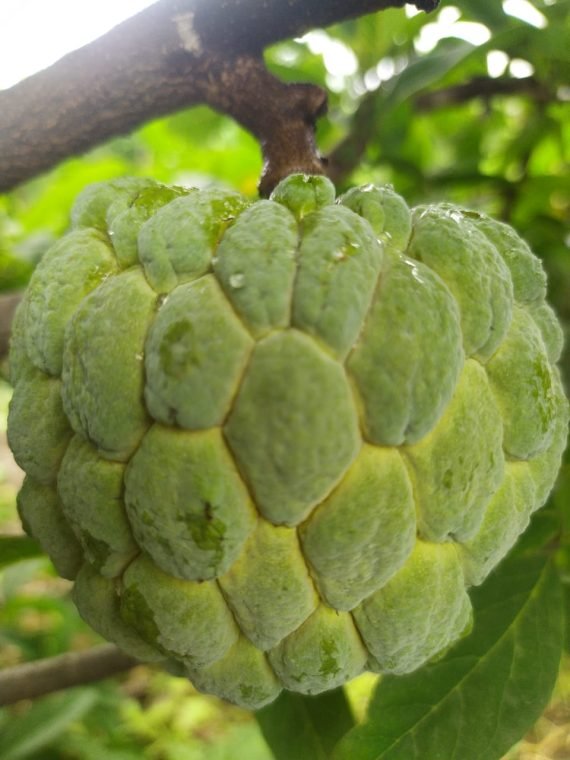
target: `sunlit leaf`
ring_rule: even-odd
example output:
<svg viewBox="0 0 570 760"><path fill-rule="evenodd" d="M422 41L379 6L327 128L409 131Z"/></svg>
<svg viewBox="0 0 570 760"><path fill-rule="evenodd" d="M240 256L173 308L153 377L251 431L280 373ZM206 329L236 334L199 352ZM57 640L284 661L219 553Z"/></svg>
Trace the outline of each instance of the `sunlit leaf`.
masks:
<svg viewBox="0 0 570 760"><path fill-rule="evenodd" d="M440 45L431 53L425 55L409 64L400 75L390 80L386 102L388 107L392 107L404 101L434 83L471 54L475 48L469 43L463 42L450 41L446 45Z"/></svg>

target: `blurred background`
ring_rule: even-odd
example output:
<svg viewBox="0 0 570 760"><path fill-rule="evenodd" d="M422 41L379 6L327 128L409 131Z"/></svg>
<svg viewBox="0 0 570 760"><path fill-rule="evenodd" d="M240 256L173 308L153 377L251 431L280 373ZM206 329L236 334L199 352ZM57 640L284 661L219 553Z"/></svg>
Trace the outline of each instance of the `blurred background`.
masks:
<svg viewBox="0 0 570 760"><path fill-rule="evenodd" d="M549 276L551 301L569 333L570 315L570 6L569 0L507 0L487 4L478 0L442 1L439 11L427 16L410 6L368 16L277 45L266 51L267 66L283 80L319 83L330 91L330 113L318 126L318 147L331 158L331 173L340 190L355 183L391 183L412 205L444 199L490 213L513 225L542 259ZM252 715L196 693L188 683L143 666L123 677L0 711L0 759L5 760L134 760L142 757L160 760L271 760ZM162 182L198 186L222 183L255 198L262 163L256 141L234 122L202 106L150 123L130 136L111 141L0 198L0 295L24 288L31 272L52 241L65 231L72 200L87 183L124 175L150 176ZM72 650L79 651L97 643L97 637L82 624L68 597L69 583L56 578L47 560L36 558L11 564L0 562L0 668ZM0 8L0 90L93 38L150 3L140 0L89 2L5 0ZM508 760L568 759L570 755L570 661L564 661L553 701L530 735L508 755ZM21 477L4 443L10 387L0 376L0 534L20 532L14 501ZM567 455L557 490L539 517L560 523L561 543L568 543L570 512L570 460ZM350 700L357 714L362 717L374 677L366 675L349 686ZM567 389L570 385L570 352L567 346L561 362ZM570 584L570 570L561 558L561 570Z"/></svg>

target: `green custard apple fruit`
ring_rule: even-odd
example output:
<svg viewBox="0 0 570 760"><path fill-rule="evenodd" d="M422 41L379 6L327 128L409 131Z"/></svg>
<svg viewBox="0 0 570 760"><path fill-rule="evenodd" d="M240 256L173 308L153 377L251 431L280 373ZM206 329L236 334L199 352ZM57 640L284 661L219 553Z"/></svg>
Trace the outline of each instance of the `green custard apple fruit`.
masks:
<svg viewBox="0 0 570 760"><path fill-rule="evenodd" d="M468 586L480 583L513 545L553 486L567 437L568 409L556 363L562 348L562 330L545 300L546 280L540 262L511 228L482 214L443 204L410 209L391 187L363 186L338 197L326 178L294 175L281 182L269 200L250 202L234 191L169 188L147 180L123 179L89 186L74 204L71 230L47 252L36 270L14 321L10 368L14 391L9 414L9 442L26 478L17 501L25 530L38 539L61 575L74 581L73 597L81 615L96 631L142 661L159 662L190 679L198 688L253 710L271 702L283 688L311 695L336 687L364 671L407 674L451 647L472 625Z"/></svg>

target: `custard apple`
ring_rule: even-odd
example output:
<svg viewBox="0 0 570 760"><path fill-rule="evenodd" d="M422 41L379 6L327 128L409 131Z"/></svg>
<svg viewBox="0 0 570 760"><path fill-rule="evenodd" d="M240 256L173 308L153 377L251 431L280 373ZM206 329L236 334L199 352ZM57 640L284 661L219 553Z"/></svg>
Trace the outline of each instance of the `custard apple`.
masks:
<svg viewBox="0 0 570 760"><path fill-rule="evenodd" d="M26 477L17 502L25 530L39 541L62 576L74 580L73 597L81 615L96 631L142 661L157 662L189 679L200 689L253 710L273 701L283 688L311 695L336 687L364 671L405 674L438 656L471 628L469 587L480 583L513 545L552 488L566 441L568 409L556 363L562 348L562 330L545 299L546 279L540 262L509 226L446 203L410 209L391 187L363 186L338 197L327 178L294 175L281 182L270 199L251 202L231 190L168 188L148 180L120 179L87 187L73 207L71 230L48 251L36 270L15 320L10 362L14 392L9 414L9 443Z"/></svg>

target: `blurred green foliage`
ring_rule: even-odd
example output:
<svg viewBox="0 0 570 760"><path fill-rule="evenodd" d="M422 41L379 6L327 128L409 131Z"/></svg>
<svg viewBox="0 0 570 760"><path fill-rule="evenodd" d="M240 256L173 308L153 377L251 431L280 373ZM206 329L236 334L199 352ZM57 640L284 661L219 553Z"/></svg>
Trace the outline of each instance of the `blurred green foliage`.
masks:
<svg viewBox="0 0 570 760"><path fill-rule="evenodd" d="M531 4L541 14L533 25L505 13L501 3L459 0L429 16L391 9L276 45L265 53L269 68L286 81L311 81L329 89L330 113L317 127L321 152L331 156L331 170L341 188L358 182L391 183L413 204L446 199L491 213L514 225L543 259L550 281L550 299L570 331L570 1L536 0ZM251 715L196 693L188 683L141 666L122 679L72 691L0 711L0 758L43 760L134 760L143 756L157 760L269 760L270 754ZM225 184L254 198L262 161L256 141L233 121L203 106L149 123L128 137L116 139L62 165L0 198L0 292L23 287L38 260L54 238L65 231L72 200L90 182L125 175L151 176L163 182L190 185ZM98 640L79 619L68 598L68 585L55 577L46 560L31 557L0 572L0 667L90 646ZM556 541L562 578L570 585L570 461L567 456L558 487L547 509L538 516L526 540L529 546ZM18 530L15 506L16 482L1 444L10 389L0 384L0 531L11 534ZM351 702L361 711L373 677L351 686ZM567 388L570 384L570 352L566 349L562 362Z"/></svg>

